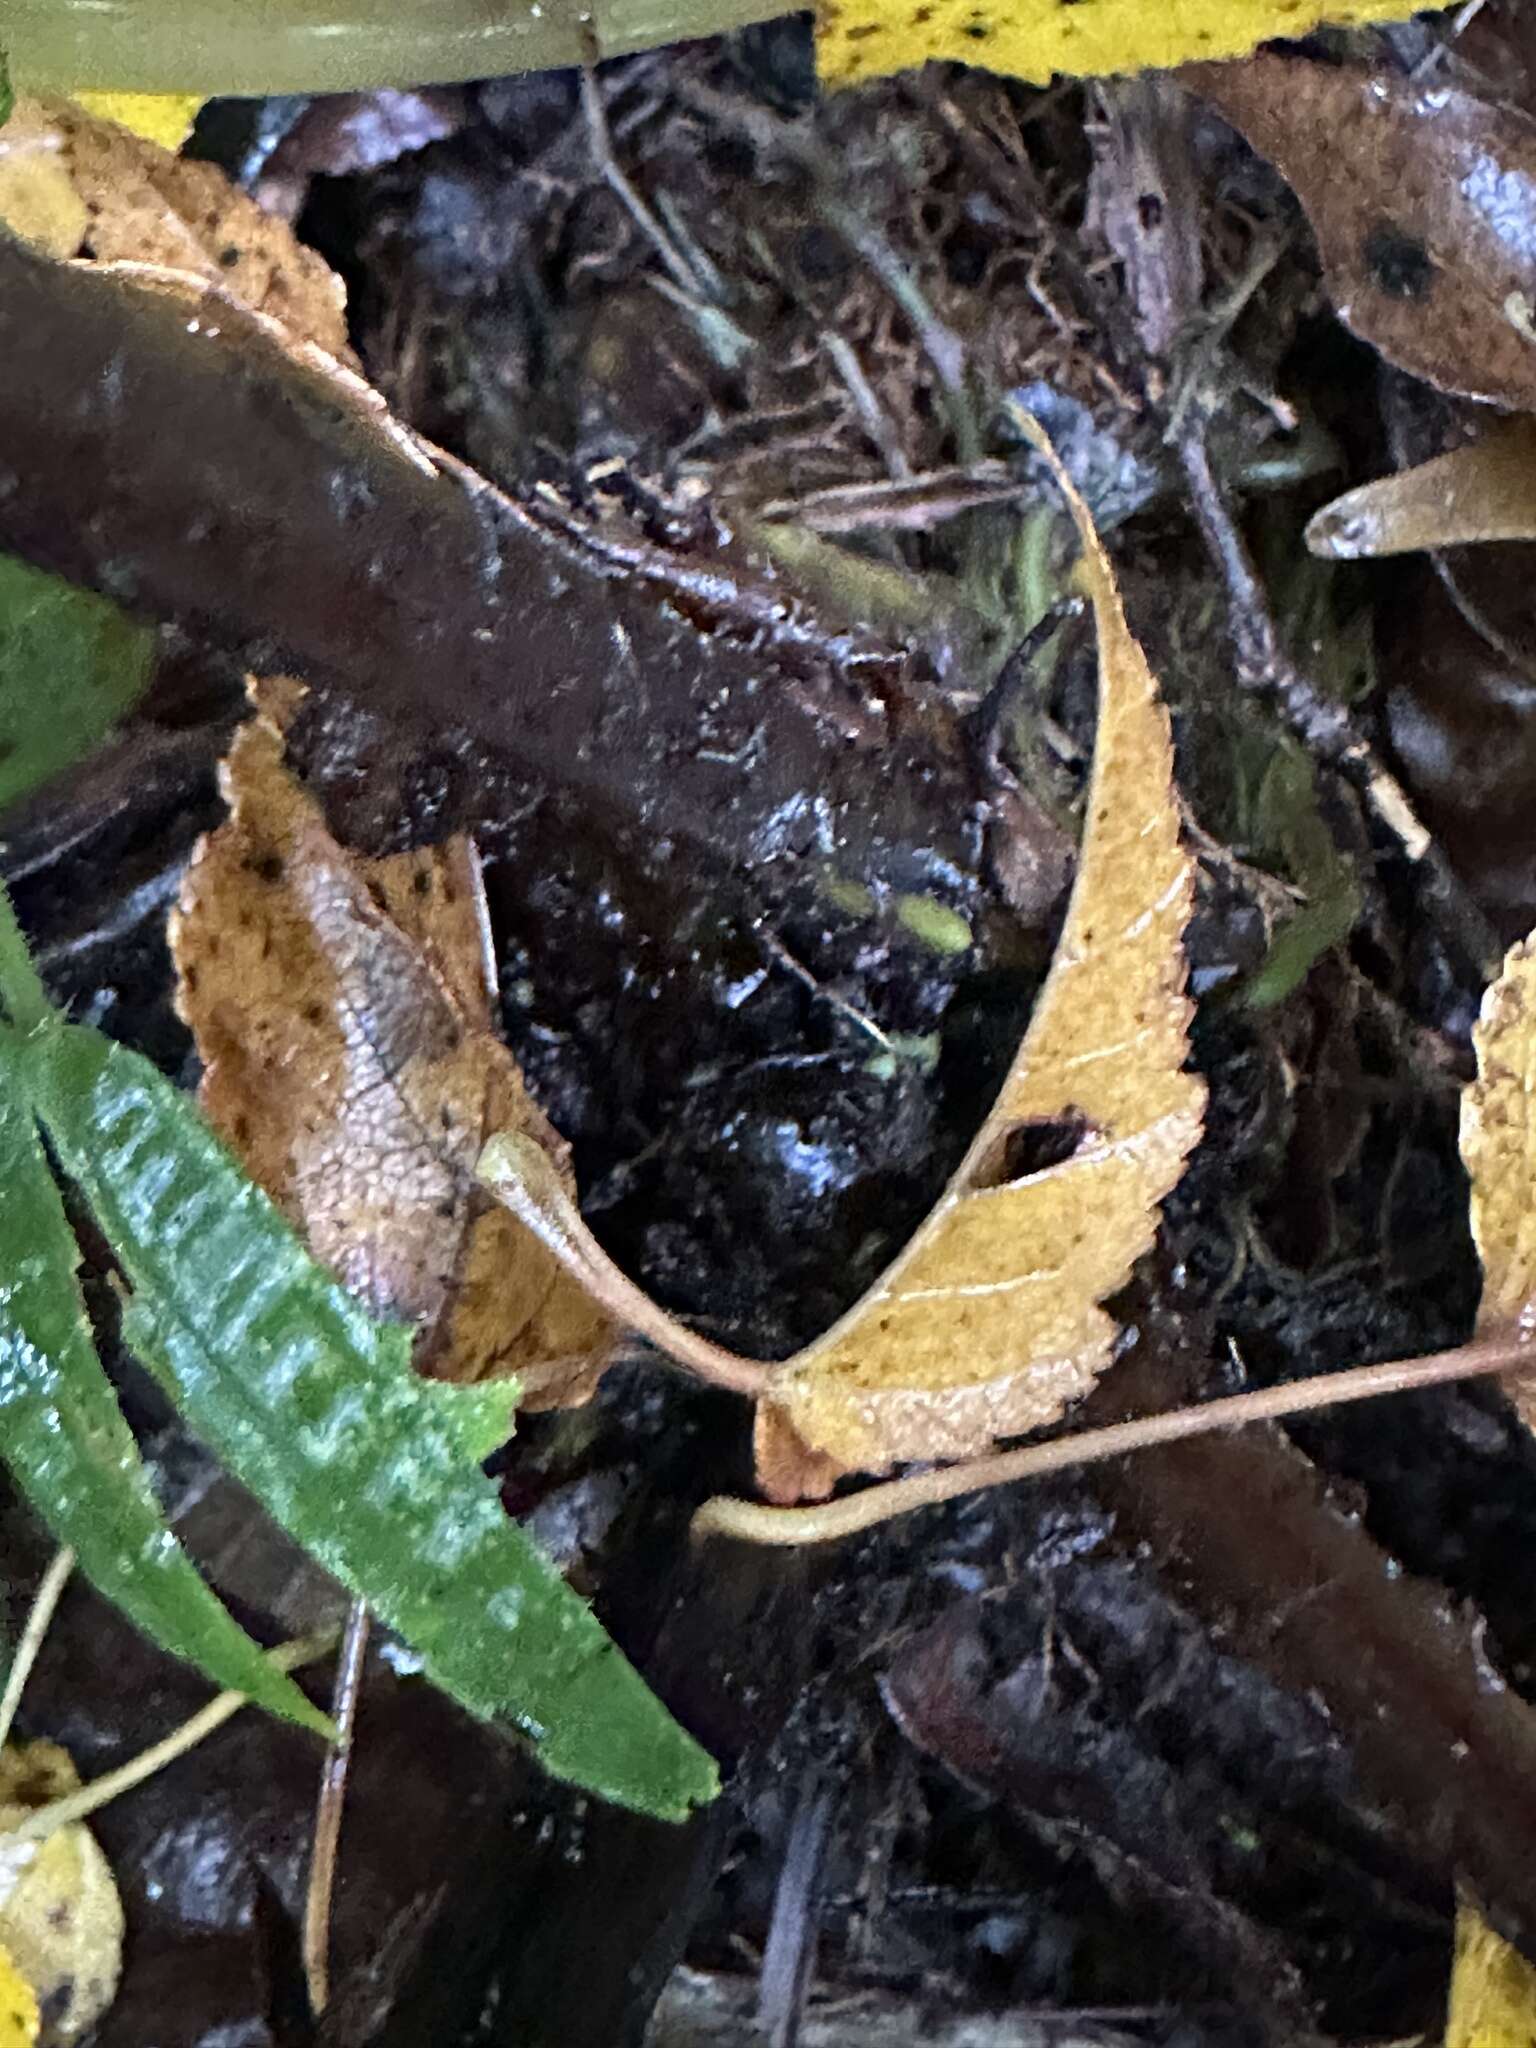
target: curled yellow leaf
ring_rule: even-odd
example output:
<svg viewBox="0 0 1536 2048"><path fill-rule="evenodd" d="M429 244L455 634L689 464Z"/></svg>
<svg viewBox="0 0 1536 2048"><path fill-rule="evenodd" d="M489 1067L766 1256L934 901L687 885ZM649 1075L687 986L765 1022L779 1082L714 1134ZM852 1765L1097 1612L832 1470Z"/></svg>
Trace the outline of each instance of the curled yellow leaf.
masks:
<svg viewBox="0 0 1536 2048"><path fill-rule="evenodd" d="M1312 554L1339 559L1373 557L1480 542L1536 539L1536 422L1521 415L1499 423L1474 441L1420 464L1352 489L1321 508L1307 525L1305 537Z"/></svg>
<svg viewBox="0 0 1536 2048"><path fill-rule="evenodd" d="M1486 990L1473 1037L1478 1076L1463 1092L1460 1109L1460 1152L1470 1180L1470 1222L1484 1274L1478 1326L1483 1329L1516 1326L1536 1330L1536 1089L1536 933L1510 948L1498 978ZM1536 1429L1536 1369L1506 1383L1526 1427Z"/></svg>
<svg viewBox="0 0 1536 2048"><path fill-rule="evenodd" d="M1044 84L1056 73L1079 76L1123 73L1245 54L1269 38L1302 36L1323 21L1342 24L1406 18L1413 10L1409 0L1168 0L1161 6L1138 0L972 0L823 0L817 30L818 63L823 78L834 85L919 66L932 59L964 62Z"/></svg>
<svg viewBox="0 0 1536 2048"><path fill-rule="evenodd" d="M940 1201L883 1278L828 1333L771 1374L766 1402L806 1445L848 1469L880 1470L899 1460L966 1457L1058 1417L1109 1362L1115 1327L1100 1305L1153 1242L1160 1211L1202 1129L1204 1084L1184 1070L1189 1019L1182 940L1192 901L1192 865L1180 845L1169 722L1144 654L1128 628L1109 564L1085 506L1033 422L1025 422L1053 466L1082 538L1082 576L1094 606L1099 634L1099 719L1079 870L1062 936L1024 1040L992 1111ZM1056 1161L1016 1178L1009 1152L1032 1133L1056 1144Z"/></svg>

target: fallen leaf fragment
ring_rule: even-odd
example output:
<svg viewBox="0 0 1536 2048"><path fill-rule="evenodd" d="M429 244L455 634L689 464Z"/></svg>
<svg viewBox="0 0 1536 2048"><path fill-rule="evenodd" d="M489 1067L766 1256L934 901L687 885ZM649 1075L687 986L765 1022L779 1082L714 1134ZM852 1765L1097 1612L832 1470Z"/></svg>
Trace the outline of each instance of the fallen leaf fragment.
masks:
<svg viewBox="0 0 1536 2048"><path fill-rule="evenodd" d="M122 1906L110 1865L84 1823L71 1822L43 1840L7 1845L5 1832L32 1811L77 1789L80 1781L68 1754L56 1744L41 1741L8 1746L0 1755L0 1953L35 1995L42 2023L35 2037L16 2032L15 2040L37 2039L40 2048L65 2048L85 2035L112 2003L121 1971L124 1924ZM0 1967L0 2044L6 2043L6 1978Z"/></svg>
<svg viewBox="0 0 1536 2048"><path fill-rule="evenodd" d="M767 1399L806 1444L853 1470L881 1470L901 1459L966 1457L1058 1417L1108 1365L1115 1327L1098 1304L1124 1282L1155 1236L1159 1210L1201 1133L1205 1087L1183 1068L1188 1049L1183 936L1192 901L1192 864L1180 845L1169 722L1144 655L1127 627L1111 569L1082 500L1051 456L1082 541L1082 570L1099 628L1099 718L1079 867L1064 929L1023 1043L992 1110L944 1195L896 1262L832 1330L773 1373ZM1033 1137L1054 1141L1056 1162L1017 1177L1009 1167L1012 1147Z"/></svg>
<svg viewBox="0 0 1536 2048"><path fill-rule="evenodd" d="M999 1098L941 1200L882 1279L818 1341L762 1374L758 1429L759 1481L778 1500L826 1489L838 1470L879 1472L904 1459L962 1459L1057 1418L1109 1363L1115 1326L1098 1304L1124 1282L1155 1236L1160 1208L1202 1131L1204 1083L1183 1069L1188 1050L1183 937L1192 901L1192 865L1180 845L1169 722L1144 655L1127 627L1110 567L1083 504L1037 426L1024 424L1055 470L1082 538L1084 574L1101 636L1099 723L1077 882L1047 982ZM482 1158L481 1173L612 1307L672 1355L728 1383L729 1353L698 1359L701 1342L645 1300L604 1254L528 1146L497 1140ZM1010 1164L1016 1144L1033 1140L1052 1154L1052 1163L1018 1174Z"/></svg>
<svg viewBox="0 0 1536 2048"><path fill-rule="evenodd" d="M1104 75L1168 68L1194 60L1241 56L1271 37L1299 37L1323 22L1343 24L1406 18L1413 10L1408 0L1170 0L1161 7L1139 0L971 0L825 0L818 16L818 65L823 79L836 85L918 66L930 60L962 62L1045 84L1057 73L1075 76Z"/></svg>
<svg viewBox="0 0 1536 2048"><path fill-rule="evenodd" d="M202 278L252 310L277 320L289 333L345 360L348 348L342 283L319 256L298 242L287 224L264 212L215 166L182 157L69 99L19 97L0 137L0 222L58 259L89 255L100 261L142 263Z"/></svg>
<svg viewBox="0 0 1536 2048"><path fill-rule="evenodd" d="M1486 990L1473 1036L1477 1077L1461 1094L1459 1151L1471 1182L1470 1215L1472 1234L1484 1272L1478 1322L1480 1329L1514 1326L1536 1330L1536 1085L1536 933L1509 949L1498 979ZM1534 1368L1505 1382L1516 1409L1528 1428L1536 1429L1536 1372Z"/></svg>
<svg viewBox="0 0 1536 2048"><path fill-rule="evenodd" d="M1489 541L1525 541L1536 539L1536 422L1522 416L1500 421L1480 438L1422 463L1352 489L1318 510L1304 534L1312 554L1342 559L1384 556Z"/></svg>
<svg viewBox="0 0 1536 2048"><path fill-rule="evenodd" d="M1516 1948L1488 1927L1474 1907L1464 1901L1458 1906L1454 1957L1443 2048L1527 2048L1536 2037L1536 1970Z"/></svg>
<svg viewBox="0 0 1536 2048"><path fill-rule="evenodd" d="M84 90L73 97L94 119L112 122L143 139L173 152L180 149L189 136L205 96L194 93L170 93L156 94Z"/></svg>
<svg viewBox="0 0 1536 2048"><path fill-rule="evenodd" d="M0 1945L0 2048L35 2048L40 2028L40 2016L35 1994L17 1969L8 1952Z"/></svg>
<svg viewBox="0 0 1536 2048"><path fill-rule="evenodd" d="M416 1325L419 1363L441 1377L467 1381L517 1374L534 1406L585 1398L607 1361L614 1333L607 1318L536 1237L474 1183L473 1166L490 1131L515 1129L537 1148L562 1186L570 1181L564 1146L528 1096L514 1061L495 1035L477 871L467 842L377 862L354 861L329 833L316 807L286 768L279 710L292 686L264 686L257 700L267 707L238 732L221 775L232 816L195 853L171 927L180 1008L206 1062L201 1104L262 1187L288 1212L317 1256L376 1313Z"/></svg>
<svg viewBox="0 0 1536 2048"><path fill-rule="evenodd" d="M1530 409L1536 400L1536 123L1523 114L1448 87L1355 66L1337 66L1263 53L1240 64L1187 66L1180 74L1291 183L1312 225L1325 266L1327 285L1342 321L1389 359L1444 390Z"/></svg>

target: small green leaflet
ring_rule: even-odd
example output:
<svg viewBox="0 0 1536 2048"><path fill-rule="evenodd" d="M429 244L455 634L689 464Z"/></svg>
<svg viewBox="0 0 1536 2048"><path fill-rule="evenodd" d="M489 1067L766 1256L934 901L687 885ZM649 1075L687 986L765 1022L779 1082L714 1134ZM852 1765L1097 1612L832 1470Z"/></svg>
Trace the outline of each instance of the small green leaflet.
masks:
<svg viewBox="0 0 1536 2048"><path fill-rule="evenodd" d="M153 1640L198 1665L222 1686L246 1692L272 1710L324 1732L329 1724L290 1679L272 1667L204 1584L165 1524L134 1443L94 1349L75 1273L79 1251L17 1083L12 1049L0 1044L0 1398L0 1455L39 1516L60 1540L74 1546L86 1575Z"/></svg>
<svg viewBox="0 0 1536 2048"><path fill-rule="evenodd" d="M0 555L0 809L90 750L131 706L149 682L155 646L154 631L129 619L111 603L6 555ZM7 97L0 77L0 109Z"/></svg>
<svg viewBox="0 0 1536 2048"><path fill-rule="evenodd" d="M410 1368L408 1331L378 1323L308 1255L284 1219L206 1126L191 1102L143 1059L92 1030L52 1018L16 1042L25 1087L64 1168L84 1194L133 1291L123 1324L128 1341L160 1378L188 1422L296 1539L421 1655L428 1674L475 1714L516 1724L550 1772L624 1805L675 1820L719 1790L713 1761L671 1718L578 1597L503 1510L477 1462L507 1434L513 1397L508 1388L455 1389L421 1379Z"/></svg>

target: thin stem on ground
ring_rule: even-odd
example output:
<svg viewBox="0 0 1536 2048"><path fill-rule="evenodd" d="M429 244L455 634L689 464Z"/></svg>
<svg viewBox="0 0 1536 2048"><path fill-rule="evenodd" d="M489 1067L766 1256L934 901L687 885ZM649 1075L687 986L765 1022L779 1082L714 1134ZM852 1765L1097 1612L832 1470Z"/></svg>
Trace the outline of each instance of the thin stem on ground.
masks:
<svg viewBox="0 0 1536 2048"><path fill-rule="evenodd" d="M0 1752L5 1748L27 1682L58 1604L74 1567L76 1553L68 1546L62 1546L55 1554L37 1588L24 1629L7 1673L3 1691L0 1695Z"/></svg>
<svg viewBox="0 0 1536 2048"><path fill-rule="evenodd" d="M61 1828L85 1818L125 1792L131 1790L192 1749L249 1703L249 1694L225 1690L173 1732L125 1764L32 1811L15 1824L0 1831L0 1846L9 1849L21 1844L46 1840ZM267 1652L267 1661L280 1671L291 1671L328 1653L336 1644L334 1629L294 1640Z"/></svg>
<svg viewBox="0 0 1536 2048"><path fill-rule="evenodd" d="M1403 787L1383 764L1347 709L1325 698L1284 651L1262 582L1211 463L1204 418L1192 407L1175 439L1190 492L1192 509L1209 553L1225 584L1239 681L1249 692L1272 701L1294 734L1316 758L1335 768L1355 789L1421 874L1425 909L1453 955L1489 981L1497 974L1503 953L1494 931L1417 815Z"/></svg>
<svg viewBox="0 0 1536 2048"><path fill-rule="evenodd" d="M1227 1429L1536 1364L1529 1336L1506 1334L1419 1359L1386 1361L1151 1415L876 1485L850 1496L804 1507L778 1508L725 1496L708 1500L693 1518L694 1539L723 1535L757 1543L785 1546L812 1545L861 1533L895 1517L988 1489Z"/></svg>
<svg viewBox="0 0 1536 2048"><path fill-rule="evenodd" d="M311 2010L318 2017L329 2003L329 1954L332 1905L341 1827L359 1699L371 1626L369 1611L361 1600L354 1600L349 1609L333 1688L332 1715L338 1735L326 1752L316 1805L302 1931L302 1958Z"/></svg>

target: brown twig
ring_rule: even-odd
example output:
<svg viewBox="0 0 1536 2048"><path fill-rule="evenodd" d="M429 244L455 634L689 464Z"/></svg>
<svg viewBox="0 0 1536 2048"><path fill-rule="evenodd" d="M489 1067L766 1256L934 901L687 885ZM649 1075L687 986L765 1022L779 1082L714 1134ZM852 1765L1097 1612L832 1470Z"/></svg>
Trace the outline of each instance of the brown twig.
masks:
<svg viewBox="0 0 1536 2048"><path fill-rule="evenodd" d="M695 1515L691 1532L696 1540L720 1534L763 1544L802 1546L835 1540L864 1531L897 1516L1003 1484L1011 1484L1208 1433L1368 1399L1511 1370L1534 1359L1528 1335L1481 1339L1453 1350L1418 1359L1386 1361L1142 1417L870 1487L854 1495L806 1507L776 1508L729 1497L711 1498Z"/></svg>
<svg viewBox="0 0 1536 2048"><path fill-rule="evenodd" d="M332 1717L338 1732L324 1759L314 1821L302 1930L302 1959L311 2009L316 2018L328 2007L330 1991L329 1958L331 1916L340 1834L361 1683L371 1627L369 1611L363 1601L354 1599L349 1610L333 1688Z"/></svg>
<svg viewBox="0 0 1536 2048"><path fill-rule="evenodd" d="M1494 932L1416 813L1403 787L1383 765L1347 710L1323 696L1283 650L1263 584L1210 462L1205 419L1191 407L1175 439L1190 492L1192 508L1208 550L1225 583L1239 681L1251 694L1271 700L1293 733L1317 759L1335 768L1360 794L1379 822L1397 841L1422 878L1425 908L1451 951L1487 981L1497 973L1502 951Z"/></svg>

